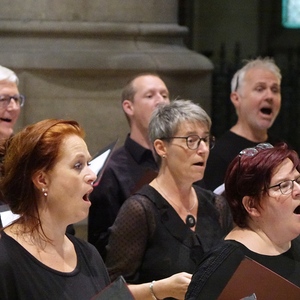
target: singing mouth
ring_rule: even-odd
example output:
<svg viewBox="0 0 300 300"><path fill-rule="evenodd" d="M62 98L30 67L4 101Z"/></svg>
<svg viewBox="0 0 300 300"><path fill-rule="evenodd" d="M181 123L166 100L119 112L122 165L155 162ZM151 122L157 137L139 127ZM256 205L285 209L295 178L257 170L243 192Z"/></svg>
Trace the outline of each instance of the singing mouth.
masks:
<svg viewBox="0 0 300 300"><path fill-rule="evenodd" d="M0 118L1 121L7 122L11 122L13 120L6 118Z"/></svg>
<svg viewBox="0 0 300 300"><path fill-rule="evenodd" d="M202 162L198 162L193 165L200 166L204 166L204 163Z"/></svg>
<svg viewBox="0 0 300 300"><path fill-rule="evenodd" d="M270 108L262 108L260 111L264 114L266 115L270 115L272 113L272 109Z"/></svg>
<svg viewBox="0 0 300 300"><path fill-rule="evenodd" d="M295 211L294 209L294 214L300 214L300 206L297 206L299 207L296 207Z"/></svg>

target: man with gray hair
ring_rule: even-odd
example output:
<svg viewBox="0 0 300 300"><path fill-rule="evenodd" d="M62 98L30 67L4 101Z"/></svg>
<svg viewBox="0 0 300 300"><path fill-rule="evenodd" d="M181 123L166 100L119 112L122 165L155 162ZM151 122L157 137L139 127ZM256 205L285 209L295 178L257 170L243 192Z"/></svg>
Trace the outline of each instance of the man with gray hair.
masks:
<svg viewBox="0 0 300 300"><path fill-rule="evenodd" d="M0 141L9 137L13 134L14 127L17 121L20 114L20 108L24 105L25 97L19 93L18 86L19 80L16 74L11 70L5 67L0 66Z"/></svg>
<svg viewBox="0 0 300 300"><path fill-rule="evenodd" d="M274 60L268 57L263 58L259 57L249 61L233 75L231 86L231 92L230 97L236 111L237 117L237 122L224 135L217 139L215 147L211 150L203 180L202 185L211 190L215 189L223 183L226 171L229 164L236 155L243 149L254 146L259 143L266 142L273 144L279 141L268 134L268 130L273 124L280 111L281 103L281 72Z"/></svg>

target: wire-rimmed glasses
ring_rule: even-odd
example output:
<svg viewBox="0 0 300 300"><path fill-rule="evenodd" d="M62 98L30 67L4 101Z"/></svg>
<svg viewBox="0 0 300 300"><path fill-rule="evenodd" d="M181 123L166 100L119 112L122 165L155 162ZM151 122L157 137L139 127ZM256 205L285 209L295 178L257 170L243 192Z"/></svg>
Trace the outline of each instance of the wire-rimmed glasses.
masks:
<svg viewBox="0 0 300 300"><path fill-rule="evenodd" d="M268 187L268 189L279 187L280 192L284 195L290 194L292 191L294 187L294 182L296 182L299 186L300 184L300 176L293 180L286 180L281 182L281 183L271 186Z"/></svg>
<svg viewBox="0 0 300 300"><path fill-rule="evenodd" d="M239 156L241 157L243 155L250 156L254 156L261 150L267 149L269 148L273 148L273 145L269 143L260 143L255 146L256 147L247 148L241 151L240 150Z"/></svg>
<svg viewBox="0 0 300 300"><path fill-rule="evenodd" d="M238 176L239 178L241 167L241 157L244 155L250 157L254 157L258 152L262 150L267 149L273 148L273 145L269 143L260 143L253 147L244 149L239 152L239 159L238 172ZM239 187L237 184L237 189L239 192Z"/></svg>
<svg viewBox="0 0 300 300"><path fill-rule="evenodd" d="M241 157L244 155L251 157L255 156L260 150L269 149L269 148L273 148L273 145L269 143L260 143L255 146L256 147L247 148L241 151L240 150L239 157L239 168L240 170Z"/></svg>
<svg viewBox="0 0 300 300"><path fill-rule="evenodd" d="M25 101L25 96L20 94L13 95L13 96L3 94L5 95L0 95L0 107L2 108L6 108L10 103L12 99L14 100L17 106L22 107L24 105Z"/></svg>
<svg viewBox="0 0 300 300"><path fill-rule="evenodd" d="M200 137L197 135L188 135L190 136L180 137L175 137L161 138L161 140L180 139L184 139L186 140L186 144L189 149L194 150L198 149L199 146L202 140L211 150L214 147L215 143L215 137L211 135L209 135L205 137Z"/></svg>

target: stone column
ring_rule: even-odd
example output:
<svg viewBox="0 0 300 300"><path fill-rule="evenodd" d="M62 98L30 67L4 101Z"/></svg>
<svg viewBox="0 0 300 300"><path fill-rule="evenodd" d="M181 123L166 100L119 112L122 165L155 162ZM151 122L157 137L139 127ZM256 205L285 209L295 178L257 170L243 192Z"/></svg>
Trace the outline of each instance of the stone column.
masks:
<svg viewBox="0 0 300 300"><path fill-rule="evenodd" d="M122 111L120 103L121 90L128 78L139 72L151 71L159 73L166 82L173 98L179 97L193 100L200 103L210 114L210 94L212 63L205 57L186 48L182 41L188 29L177 24L178 1L170 0L29 0L15 0L10 4L1 6L0 15L0 64L15 70L20 78L20 91L26 95L27 100L18 124L18 128L45 118L69 118L77 120L86 129L88 146L92 155L99 149L118 137L122 143L129 129Z"/></svg>

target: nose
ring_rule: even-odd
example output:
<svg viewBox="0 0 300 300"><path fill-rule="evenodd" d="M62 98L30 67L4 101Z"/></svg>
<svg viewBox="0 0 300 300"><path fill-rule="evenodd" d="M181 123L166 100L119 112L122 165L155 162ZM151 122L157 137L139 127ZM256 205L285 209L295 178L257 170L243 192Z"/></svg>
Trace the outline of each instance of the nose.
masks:
<svg viewBox="0 0 300 300"><path fill-rule="evenodd" d="M199 143L198 147L197 148L197 153L209 152L209 146L204 140L200 140Z"/></svg>
<svg viewBox="0 0 300 300"><path fill-rule="evenodd" d="M168 100L164 95L159 92L157 92L156 97L156 102L157 104L168 101Z"/></svg>
<svg viewBox="0 0 300 300"><path fill-rule="evenodd" d="M292 195L295 196L299 197L300 193L300 183L298 183L295 181L293 181Z"/></svg>
<svg viewBox="0 0 300 300"><path fill-rule="evenodd" d="M273 100L273 99L275 95L271 88L267 88L266 91L266 98L269 100Z"/></svg>
<svg viewBox="0 0 300 300"><path fill-rule="evenodd" d="M14 98L10 98L10 102L8 103L7 108L8 110L12 110L19 109L20 106L18 104Z"/></svg>
<svg viewBox="0 0 300 300"><path fill-rule="evenodd" d="M88 169L88 173L89 174L85 175L85 180L90 184L92 184L97 178L96 174L92 170L89 166Z"/></svg>

